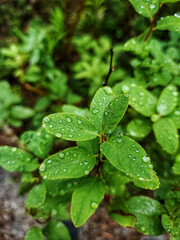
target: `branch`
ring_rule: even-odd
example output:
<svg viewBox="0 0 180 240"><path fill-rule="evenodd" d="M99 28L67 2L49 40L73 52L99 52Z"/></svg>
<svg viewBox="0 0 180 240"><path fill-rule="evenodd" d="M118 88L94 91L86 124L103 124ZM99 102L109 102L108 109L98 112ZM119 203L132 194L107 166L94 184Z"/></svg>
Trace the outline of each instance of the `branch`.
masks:
<svg viewBox="0 0 180 240"><path fill-rule="evenodd" d="M154 16L153 20L152 20L150 28L144 40L145 42L147 40L153 30L154 25L156 21L157 17L158 16L162 6L162 3L161 5L160 3L159 8L155 15Z"/></svg>
<svg viewBox="0 0 180 240"><path fill-rule="evenodd" d="M111 48L110 51L111 56L110 59L110 66L108 74L106 78L105 82L103 82L103 86L106 86L108 82L110 76L112 72L113 70L114 72L114 68L112 64L113 58L113 48Z"/></svg>
<svg viewBox="0 0 180 240"><path fill-rule="evenodd" d="M28 90L37 94L41 96L46 94L45 93L45 92L41 90L34 87L28 83L24 83L24 87Z"/></svg>

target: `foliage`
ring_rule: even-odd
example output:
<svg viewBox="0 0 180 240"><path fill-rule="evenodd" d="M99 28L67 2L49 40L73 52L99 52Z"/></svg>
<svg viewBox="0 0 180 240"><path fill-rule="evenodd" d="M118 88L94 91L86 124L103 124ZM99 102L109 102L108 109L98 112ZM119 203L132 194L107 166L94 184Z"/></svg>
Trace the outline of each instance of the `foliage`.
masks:
<svg viewBox="0 0 180 240"><path fill-rule="evenodd" d="M116 222L125 227L133 227L142 234L159 235L166 233L170 234L171 240L178 240L180 235L180 198L179 194L180 154L179 138L180 120L180 77L180 61L179 12L175 12L178 0L131 0L127 1L87 0L84 5L78 0L79 15L68 18L69 14L66 10L68 2L62 3L49 11L49 19L45 22L39 17L33 17L25 32L19 27L13 27L15 38L11 43L4 44L0 58L1 73L0 92L0 125L8 124L14 127L22 127L17 148L0 146L0 164L6 171L17 171L21 173L21 193L29 192L25 203L27 212L32 215L35 220L46 222L42 228L34 226L27 233L24 239L43 239L44 234L48 240L64 239L70 240L70 236L63 221L71 218L76 227L82 226L94 213L100 204L107 203L109 216ZM73 32L67 29L71 20ZM109 50L113 47L114 55L109 56ZM27 91L29 97L24 96L23 91ZM125 32L126 26L129 30L127 36ZM120 29L119 20L124 26ZM87 28L93 31L87 34ZM154 193L153 198L149 190ZM112 34L112 25L115 29ZM125 10L120 12L119 8ZM32 102L27 101L32 98ZM70 205L70 214L68 210Z"/></svg>

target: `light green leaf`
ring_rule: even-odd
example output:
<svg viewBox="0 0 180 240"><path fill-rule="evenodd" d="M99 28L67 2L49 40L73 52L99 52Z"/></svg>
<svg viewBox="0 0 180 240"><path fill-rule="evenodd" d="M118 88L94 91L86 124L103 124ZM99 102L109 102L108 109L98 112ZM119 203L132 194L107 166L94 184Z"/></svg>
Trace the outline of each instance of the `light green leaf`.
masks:
<svg viewBox="0 0 180 240"><path fill-rule="evenodd" d="M136 11L137 12L145 17L150 18L152 20L153 17L156 12L157 12L158 8L158 4L153 4L153 1L151 0L129 0L133 6Z"/></svg>
<svg viewBox="0 0 180 240"><path fill-rule="evenodd" d="M150 158L147 155L145 151L137 142L130 138L126 136L122 136L118 138L112 138L108 141L101 144L101 151L115 168L125 173L129 176L143 181L149 181L152 179L153 175L152 166L150 162Z"/></svg>
<svg viewBox="0 0 180 240"><path fill-rule="evenodd" d="M180 174L180 154L177 154L175 160L175 162L173 166L173 170L175 174Z"/></svg>
<svg viewBox="0 0 180 240"><path fill-rule="evenodd" d="M174 124L170 119L166 118L162 118L153 124L153 128L155 136L157 141L165 151L171 154L175 153L177 150L179 142L178 137L177 129L176 129Z"/></svg>
<svg viewBox="0 0 180 240"><path fill-rule="evenodd" d="M136 117L138 118L134 118L131 122L128 123L127 128L127 134L135 139L140 140L147 136L150 133L151 129L151 121L149 119L142 117Z"/></svg>
<svg viewBox="0 0 180 240"><path fill-rule="evenodd" d="M175 109L171 115L169 117L174 123L177 129L180 129L180 108L176 109Z"/></svg>
<svg viewBox="0 0 180 240"><path fill-rule="evenodd" d="M99 204L103 198L105 191L105 187L103 183L97 178L93 177L89 177L81 180L74 192L72 196L71 207L71 217L73 222L76 227L79 227L85 223L88 219L95 211L98 207Z"/></svg>
<svg viewBox="0 0 180 240"><path fill-rule="evenodd" d="M153 170L153 177L151 181L142 181L138 179L134 178L131 178L131 179L134 183L135 185L144 189L149 189L154 190L158 188L160 183L158 178L155 172Z"/></svg>
<svg viewBox="0 0 180 240"><path fill-rule="evenodd" d="M78 115L70 113L55 113L57 114L52 114L48 116L46 116L43 120L43 127L50 133L60 138L73 141L83 141L93 139L97 137L97 130L95 126L88 120Z"/></svg>
<svg viewBox="0 0 180 240"><path fill-rule="evenodd" d="M160 3L174 3L180 1L180 0L159 0Z"/></svg>
<svg viewBox="0 0 180 240"><path fill-rule="evenodd" d="M25 240L33 240L31 239L36 240L43 240L44 239L43 236L41 229L39 227L35 226L36 227L31 227L33 228L29 229L25 236Z"/></svg>
<svg viewBox="0 0 180 240"><path fill-rule="evenodd" d="M37 156L41 158L46 158L48 155L51 149L53 141L53 136L48 133L47 132L45 129L41 129L41 131L40 132L32 131L27 131L23 133L21 137L21 141L25 144L28 149L29 150Z"/></svg>
<svg viewBox="0 0 180 240"><path fill-rule="evenodd" d="M4 146L0 147L0 166L1 166L8 171L19 171L24 172L22 171L29 172L36 170L38 167L38 162L36 158L30 154L26 152L25 151L14 147L13 147Z"/></svg>
<svg viewBox="0 0 180 240"><path fill-rule="evenodd" d="M60 152L50 156L41 164L40 168L40 172L43 177L44 178L51 179L72 178L78 178L89 174L89 173L94 167L96 163L96 156L91 153L86 149L82 147L71 147L73 148L68 148Z"/></svg>
<svg viewBox="0 0 180 240"><path fill-rule="evenodd" d="M31 117L34 116L35 112L34 110L28 107L21 106L19 105L15 105L17 106L12 106L11 111L10 110L11 117L15 118L16 119L26 119Z"/></svg>
<svg viewBox="0 0 180 240"><path fill-rule="evenodd" d="M100 134L102 131L102 123L104 111L106 107L106 106L110 101L113 97L113 93L111 88L109 87L102 87L104 88L100 88L96 93L92 101L90 108L90 119L92 123L96 126Z"/></svg>
<svg viewBox="0 0 180 240"><path fill-rule="evenodd" d="M135 216L131 215L127 215L126 217L126 215L122 215L115 213L110 213L109 216L115 221L119 224L124 227L134 227L136 222L136 220Z"/></svg>
<svg viewBox="0 0 180 240"><path fill-rule="evenodd" d="M89 117L89 111L86 107L85 109L81 108L71 105L63 105L62 109L63 111L64 112L69 113L73 113L81 116L88 119Z"/></svg>
<svg viewBox="0 0 180 240"><path fill-rule="evenodd" d="M175 32L180 32L180 19L179 14L177 14L173 16L167 16L160 19L157 23L156 28L155 26L154 30L167 30Z"/></svg>
<svg viewBox="0 0 180 240"><path fill-rule="evenodd" d="M133 197L128 200L128 206L130 210L131 213L135 215L137 220L135 228L140 232L144 234L148 234L157 236L164 233L161 223L160 217L164 212L165 214L165 210L161 204L157 201L148 197L140 196L136 196L138 197Z"/></svg>
<svg viewBox="0 0 180 240"><path fill-rule="evenodd" d="M128 92L129 94L130 104L132 108L133 108L138 112L145 116L149 117L153 115L156 111L156 105L157 101L155 97L148 91L142 87L140 86L136 86L135 84L131 84L131 85Z"/></svg>
<svg viewBox="0 0 180 240"><path fill-rule="evenodd" d="M106 106L104 110L102 122L102 130L105 134L109 134L113 132L117 125L119 123L123 116L128 106L128 95L121 95L114 97Z"/></svg>
<svg viewBox="0 0 180 240"><path fill-rule="evenodd" d="M71 240L71 238L69 234L68 230L65 225L62 222L58 221L54 220L56 219L51 219L46 225L43 231L44 235L45 234L47 238L47 240Z"/></svg>
<svg viewBox="0 0 180 240"><path fill-rule="evenodd" d="M26 207L29 209L32 208L36 208L40 206L45 202L46 196L46 188L45 184L39 184L41 185L37 185L32 188L29 193L27 199L25 203L26 203Z"/></svg>
<svg viewBox="0 0 180 240"><path fill-rule="evenodd" d="M171 113L174 109L176 107L177 101L178 97L177 99L178 94L177 89L176 87L172 85L168 85L162 92L158 100L157 105L157 110L160 115L165 116Z"/></svg>

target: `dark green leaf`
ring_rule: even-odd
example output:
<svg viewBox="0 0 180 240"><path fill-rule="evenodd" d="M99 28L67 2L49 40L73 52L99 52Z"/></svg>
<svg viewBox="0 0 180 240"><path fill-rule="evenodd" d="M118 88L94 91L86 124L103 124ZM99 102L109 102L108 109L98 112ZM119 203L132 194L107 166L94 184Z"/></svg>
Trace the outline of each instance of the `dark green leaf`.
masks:
<svg viewBox="0 0 180 240"><path fill-rule="evenodd" d="M166 118L161 118L163 119L160 119L156 122L153 124L153 128L155 136L157 141L165 151L172 154L175 153L178 147L179 142L178 140L178 136L177 129L176 129L174 124L170 119Z"/></svg>
<svg viewBox="0 0 180 240"><path fill-rule="evenodd" d="M37 169L38 167L38 162L36 158L35 158L30 154L26 152L25 151L14 147L3 146L1 147L0 148L0 166L1 166L8 171L19 171L24 172L22 171L29 172L30 172Z"/></svg>
<svg viewBox="0 0 180 240"><path fill-rule="evenodd" d="M35 226L36 227L31 227L33 228L29 229L25 236L25 240L33 240L31 239L36 240L43 240L44 239L43 236L41 229L39 227Z"/></svg>
<svg viewBox="0 0 180 240"><path fill-rule="evenodd" d="M95 211L98 207L99 204L103 198L105 191L105 187L103 183L97 178L89 177L81 180L74 192L72 196L71 207L71 216L72 220L76 227L78 227L84 224L88 219Z"/></svg>
<svg viewBox="0 0 180 240"><path fill-rule="evenodd" d="M41 158L43 158L47 157L51 149L53 141L53 136L48 133L47 132L45 129L41 129L41 131L40 132L32 131L28 131L23 133L21 137L22 142L25 144L28 149L29 150L37 156Z"/></svg>
<svg viewBox="0 0 180 240"><path fill-rule="evenodd" d="M70 113L55 113L57 114L52 114L48 116L46 116L43 120L43 125L47 130L50 133L60 138L73 141L81 141L93 139L97 137L97 130L96 128L91 122L84 118L78 115Z"/></svg>
<svg viewBox="0 0 180 240"><path fill-rule="evenodd" d="M128 200L128 206L130 210L130 212L136 216L137 220L135 228L140 232L144 234L148 234L157 236L158 235L163 234L163 229L162 227L160 218L163 213L165 213L165 210L161 204L157 201L148 197L140 196L136 196L138 197L133 197Z"/></svg>
<svg viewBox="0 0 180 240"><path fill-rule="evenodd" d="M29 193L26 201L26 205L28 209L32 208L36 208L40 206L45 202L46 196L46 188L45 184L39 184L41 185L37 185L33 187Z"/></svg>
<svg viewBox="0 0 180 240"><path fill-rule="evenodd" d="M180 154L177 154L175 160L175 162L173 166L173 170L175 174L180 174Z"/></svg>
<svg viewBox="0 0 180 240"><path fill-rule="evenodd" d="M94 167L96 163L96 156L91 153L86 149L82 147L74 147L72 148L68 148L60 152L50 156L41 164L40 168L40 172L44 179L52 179L71 178L78 178L89 174L89 173Z"/></svg>
<svg viewBox="0 0 180 240"><path fill-rule="evenodd" d="M143 181L149 181L152 179L153 175L152 166L150 162L150 158L147 155L144 149L136 142L132 139L126 136L122 136L118 138L112 138L108 141L101 144L101 151L111 163L111 164L119 170L125 173L129 176Z"/></svg>

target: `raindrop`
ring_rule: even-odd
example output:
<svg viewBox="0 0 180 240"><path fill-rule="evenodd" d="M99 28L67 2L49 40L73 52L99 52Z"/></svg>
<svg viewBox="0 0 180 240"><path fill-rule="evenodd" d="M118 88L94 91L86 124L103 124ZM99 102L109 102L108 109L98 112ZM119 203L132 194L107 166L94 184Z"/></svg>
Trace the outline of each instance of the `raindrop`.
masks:
<svg viewBox="0 0 180 240"><path fill-rule="evenodd" d="M84 164L87 165L88 163L88 161L85 161Z"/></svg>
<svg viewBox="0 0 180 240"><path fill-rule="evenodd" d="M144 156L143 159L144 162L149 162L150 160L150 158L146 156Z"/></svg>
<svg viewBox="0 0 180 240"><path fill-rule="evenodd" d="M49 117L45 117L47 118L44 118L44 122L46 123L50 122L50 118Z"/></svg>
<svg viewBox="0 0 180 240"><path fill-rule="evenodd" d="M72 122L71 118L68 117L67 120L67 122L70 122L68 123Z"/></svg>
<svg viewBox="0 0 180 240"><path fill-rule="evenodd" d="M139 149L136 149L136 152L139 152Z"/></svg>
<svg viewBox="0 0 180 240"><path fill-rule="evenodd" d="M41 164L39 169L40 169L41 172L44 172L46 169L46 165L45 164Z"/></svg>
<svg viewBox="0 0 180 240"><path fill-rule="evenodd" d="M146 180L144 178L140 177L139 180L141 181Z"/></svg>
<svg viewBox="0 0 180 240"><path fill-rule="evenodd" d="M67 170L65 169L62 171L67 172Z"/></svg>
<svg viewBox="0 0 180 240"><path fill-rule="evenodd" d="M89 171L87 169L85 172L85 175L88 175Z"/></svg>
<svg viewBox="0 0 180 240"><path fill-rule="evenodd" d="M82 166L82 162L81 161L80 166Z"/></svg>
<svg viewBox="0 0 180 240"><path fill-rule="evenodd" d="M130 153L129 155L130 159L132 156Z"/></svg>
<svg viewBox="0 0 180 240"><path fill-rule="evenodd" d="M81 124L83 122L80 120L78 120L78 124Z"/></svg>
<svg viewBox="0 0 180 240"><path fill-rule="evenodd" d="M54 125L49 125L50 128L54 127L52 126Z"/></svg>
<svg viewBox="0 0 180 240"><path fill-rule="evenodd" d="M93 114L97 114L98 112L98 110L93 110Z"/></svg>
<svg viewBox="0 0 180 240"><path fill-rule="evenodd" d="M134 156L133 158L134 162L136 159Z"/></svg>
<svg viewBox="0 0 180 240"><path fill-rule="evenodd" d="M64 153L62 152L60 152L59 155L60 158L64 158Z"/></svg>
<svg viewBox="0 0 180 240"><path fill-rule="evenodd" d="M58 133L55 135L60 138L62 137L62 134Z"/></svg>
<svg viewBox="0 0 180 240"><path fill-rule="evenodd" d="M93 201L91 204L91 207L94 209L96 209L98 206L97 202Z"/></svg>
<svg viewBox="0 0 180 240"><path fill-rule="evenodd" d="M72 138L72 135L69 135L70 138Z"/></svg>
<svg viewBox="0 0 180 240"><path fill-rule="evenodd" d="M118 141L119 143L123 141L122 140L121 138L118 138Z"/></svg>
<svg viewBox="0 0 180 240"><path fill-rule="evenodd" d="M49 159L48 162L49 163L51 163L53 161Z"/></svg>

